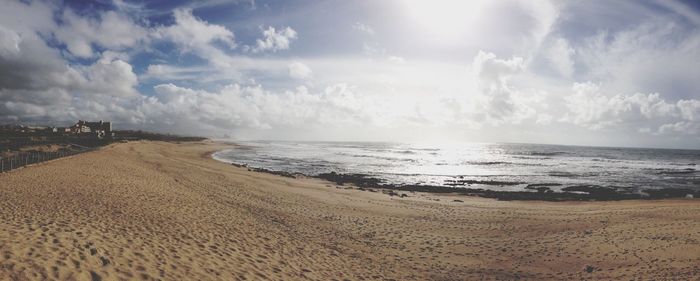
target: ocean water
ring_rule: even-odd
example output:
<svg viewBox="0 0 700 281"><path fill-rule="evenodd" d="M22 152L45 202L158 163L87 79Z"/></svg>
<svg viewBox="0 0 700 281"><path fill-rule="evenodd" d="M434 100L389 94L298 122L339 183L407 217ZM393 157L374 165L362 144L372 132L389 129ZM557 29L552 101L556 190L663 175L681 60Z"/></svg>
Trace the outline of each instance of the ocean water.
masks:
<svg viewBox="0 0 700 281"><path fill-rule="evenodd" d="M342 174L362 174L379 179L385 184L440 186L479 188L501 191L533 191L527 185L545 185L555 192L569 186L590 185L607 187L634 192L646 189L681 188L700 190L700 174L696 165L700 163L700 150L686 150L592 147L526 144L477 143L452 144L448 145L364 142L296 142L256 141L252 142L236 142L242 147L214 153L214 158L229 163L244 164L250 167L315 176L323 173L334 172Z"/></svg>

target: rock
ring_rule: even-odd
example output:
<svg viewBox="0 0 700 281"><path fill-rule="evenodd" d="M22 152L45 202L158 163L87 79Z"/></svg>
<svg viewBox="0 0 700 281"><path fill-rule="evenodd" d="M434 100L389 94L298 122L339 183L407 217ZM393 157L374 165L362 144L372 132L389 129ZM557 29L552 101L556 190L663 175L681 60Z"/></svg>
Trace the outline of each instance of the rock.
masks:
<svg viewBox="0 0 700 281"><path fill-rule="evenodd" d="M463 200L455 199L454 198L453 202L461 202L459 203L464 202Z"/></svg>
<svg viewBox="0 0 700 281"><path fill-rule="evenodd" d="M552 186L560 186L563 184L555 183L538 183L534 184L529 184L524 188L530 190L535 190L542 193L547 192L553 192L551 189Z"/></svg>
<svg viewBox="0 0 700 281"><path fill-rule="evenodd" d="M362 174L342 174L334 172L318 174L316 177L332 182L336 184L341 185L348 183L356 186L365 188L370 187L381 187L381 180L372 177L368 175Z"/></svg>
<svg viewBox="0 0 700 281"><path fill-rule="evenodd" d="M451 193L469 196L476 196L508 201L513 200L575 201L590 201L595 200L602 201L636 199L692 198L687 195L691 194L693 198L700 198L700 191L685 189L646 189L634 193L624 188L611 186L583 185L568 186L556 191L551 188L563 185L558 183L539 183L529 184L523 188L528 191L501 191L479 188L466 187L473 184L484 185L498 185L503 186L521 184L525 183L484 180L468 180L457 178L446 181L444 185L402 184L392 184L366 174L343 174L335 172L331 172L314 176L331 182L339 186L347 184L370 191L376 188L391 196L401 196L398 192L414 193L418 192L439 193ZM276 173L293 178L296 174L286 173ZM391 192L386 190L395 190Z"/></svg>
<svg viewBox="0 0 700 281"><path fill-rule="evenodd" d="M592 185L573 185L575 186L570 186L560 189L563 191L572 192L570 191L577 192L583 192L587 193L592 196L597 197L613 197L618 194L614 188L602 186Z"/></svg>
<svg viewBox="0 0 700 281"><path fill-rule="evenodd" d="M469 186L473 184L483 185L502 186L508 186L524 184L521 182L510 182L506 181L486 180L471 180L459 179L457 180L445 180L445 185L448 186L462 186L466 185Z"/></svg>
<svg viewBox="0 0 700 281"><path fill-rule="evenodd" d="M666 188L661 189L647 189L643 191L648 193L651 199L679 198L688 198L688 194L693 195L693 199L697 193L693 190L689 189L682 189Z"/></svg>
<svg viewBox="0 0 700 281"><path fill-rule="evenodd" d="M296 178L296 174L294 173L287 172L283 171L278 171L261 168L248 168L249 171L259 172L271 174L285 177L292 178Z"/></svg>

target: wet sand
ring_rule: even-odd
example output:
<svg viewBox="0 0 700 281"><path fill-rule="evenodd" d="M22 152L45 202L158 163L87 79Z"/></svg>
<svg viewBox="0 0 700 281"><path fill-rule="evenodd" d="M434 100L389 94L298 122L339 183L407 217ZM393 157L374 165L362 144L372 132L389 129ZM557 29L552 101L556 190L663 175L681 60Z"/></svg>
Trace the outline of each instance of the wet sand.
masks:
<svg viewBox="0 0 700 281"><path fill-rule="evenodd" d="M46 162L0 175L0 280L149 280L153 279L172 280L372 280L577 279L668 279L691 280L700 278L700 200L621 201L613 202L567 202L501 201L472 197L411 193L405 198L341 187L317 179L294 179L250 171L213 160L208 154L225 146L217 143L194 143L133 142L112 145L98 151Z"/></svg>

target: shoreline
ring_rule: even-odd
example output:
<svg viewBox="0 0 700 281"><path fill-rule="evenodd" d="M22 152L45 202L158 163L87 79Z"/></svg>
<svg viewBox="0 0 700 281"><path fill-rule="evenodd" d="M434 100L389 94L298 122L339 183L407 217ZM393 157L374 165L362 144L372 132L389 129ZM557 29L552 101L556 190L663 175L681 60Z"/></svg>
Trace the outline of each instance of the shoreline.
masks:
<svg viewBox="0 0 700 281"><path fill-rule="evenodd" d="M558 183L542 184L529 184L524 188L533 191L501 191L482 188L470 188L471 184L484 186L493 185L509 185L511 182L474 181L457 180L449 186L410 184L401 185L384 183L381 179L365 174L342 174L334 172L312 175L279 171L256 167L252 167L214 156L220 151L211 152L210 156L214 160L229 164L235 167L245 168L250 171L270 174L290 178L303 177L321 179L340 186L353 186L361 190L371 190L375 189L391 191L392 196L397 195L394 191L431 193L436 194L456 194L464 196L489 198L498 200L513 201L606 201L639 200L686 199L700 198L700 190L667 188L655 189L643 189L638 192L627 192L608 187L595 185L573 185L562 188L563 192L557 192L550 189L551 186L562 186ZM239 145L233 142L229 142L225 144Z"/></svg>
<svg viewBox="0 0 700 281"><path fill-rule="evenodd" d="M0 271L0 280L128 280L132 279L201 280L273 279L278 280L359 280L570 279L629 279L643 276L649 279L689 279L699 275L700 251L700 204L695 200L633 200L598 202L499 201L493 199L446 194L416 193L406 197L336 187L327 181L313 178L290 178L250 171L215 160L209 155L227 145L213 142L177 143L139 141L111 145L96 151L43 163L0 175Z"/></svg>

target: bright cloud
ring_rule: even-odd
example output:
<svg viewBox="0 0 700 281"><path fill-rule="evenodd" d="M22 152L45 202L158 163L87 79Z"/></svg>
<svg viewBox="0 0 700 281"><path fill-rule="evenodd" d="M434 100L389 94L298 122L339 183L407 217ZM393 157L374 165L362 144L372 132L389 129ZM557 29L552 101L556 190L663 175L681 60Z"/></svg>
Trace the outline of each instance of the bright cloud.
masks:
<svg viewBox="0 0 700 281"><path fill-rule="evenodd" d="M657 132L666 133L683 128L686 134L700 134L700 131L694 129L699 127L693 122L697 122L700 115L700 100L680 100L675 103L671 103L662 98L659 93L647 94L637 93L630 95L619 95L607 96L600 92L600 86L592 83L575 83L572 88L574 93L566 98L569 111L561 121L569 122L595 130L613 127L636 127L640 130L651 132L651 130L646 130L650 125L658 128Z"/></svg>
<svg viewBox="0 0 700 281"><path fill-rule="evenodd" d="M83 58L89 58L94 56L94 44L112 50L122 50L126 48L133 47L138 43L147 39L148 34L146 29L135 23L125 15L112 11L100 13L98 17L94 19L81 17L71 10L65 10L61 18L62 24L55 32L56 38L65 43L69 52L74 55Z"/></svg>
<svg viewBox="0 0 700 281"><path fill-rule="evenodd" d="M489 121L496 124L506 121L518 123L523 119L529 117L534 113L533 109L529 108L525 105L520 103L516 103L512 96L518 94L516 90L508 83L511 76L520 72L524 69L524 62L522 57L514 57L508 60L498 59L495 54L489 53L479 52L475 58L472 65L478 78L478 86L484 98L484 113Z"/></svg>
<svg viewBox="0 0 700 281"><path fill-rule="evenodd" d="M155 36L170 40L180 46L182 51L202 51L211 48L212 43L218 41L223 43L232 49L236 46L234 39L234 34L224 26L209 23L195 17L190 9L178 9L173 12L175 20L175 24L170 26L161 27L156 30Z"/></svg>
<svg viewBox="0 0 700 281"><path fill-rule="evenodd" d="M290 27L283 28L278 30L271 26L263 31L263 38L256 41L256 45L249 49L254 53L268 51L277 52L275 51L285 50L290 48L291 41L297 38L297 32Z"/></svg>
<svg viewBox="0 0 700 281"><path fill-rule="evenodd" d="M289 65L289 73L290 77L298 79L306 79L311 78L312 74L312 70L306 65L304 63L298 62L294 62Z"/></svg>
<svg viewBox="0 0 700 281"><path fill-rule="evenodd" d="M352 27L357 30L365 33L369 35L374 35L375 33L374 29L370 26L359 22L356 22Z"/></svg>

